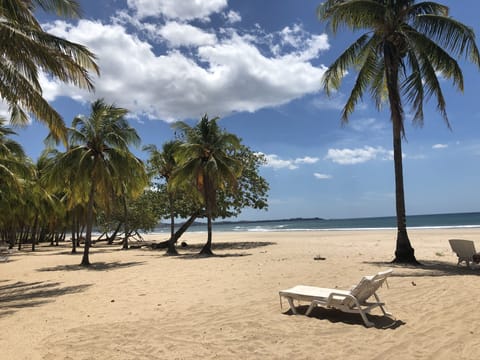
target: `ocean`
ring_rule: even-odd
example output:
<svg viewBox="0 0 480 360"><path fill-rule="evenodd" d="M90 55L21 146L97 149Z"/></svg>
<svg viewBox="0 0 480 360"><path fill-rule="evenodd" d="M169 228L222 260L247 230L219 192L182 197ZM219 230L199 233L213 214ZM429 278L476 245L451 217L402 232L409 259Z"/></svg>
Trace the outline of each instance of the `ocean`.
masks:
<svg viewBox="0 0 480 360"><path fill-rule="evenodd" d="M263 232L286 231L307 231L330 230L371 230L392 229L396 229L396 217L376 217L362 218L340 219L322 219L318 218L306 219L291 219L260 221L233 221L229 222L221 221L214 222L213 227L214 232L231 231ZM417 228L433 229L450 228L473 228L480 227L480 212L473 213L462 213L419 215L407 216L407 228L412 229ZM196 223L189 228L188 232L201 232L206 231L206 223ZM153 231L156 233L162 233L169 232L169 224L161 224Z"/></svg>

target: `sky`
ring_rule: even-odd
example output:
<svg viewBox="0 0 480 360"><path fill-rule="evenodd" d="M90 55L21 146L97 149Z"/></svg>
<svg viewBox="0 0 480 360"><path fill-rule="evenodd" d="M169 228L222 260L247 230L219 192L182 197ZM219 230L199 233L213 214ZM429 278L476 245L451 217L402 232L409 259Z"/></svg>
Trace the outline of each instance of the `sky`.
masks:
<svg viewBox="0 0 480 360"><path fill-rule="evenodd" d="M356 74L353 69L344 78L342 88L329 98L322 89L321 79L325 70L360 34L344 30L333 36L315 14L320 0L80 0L84 15L81 20L61 19L43 14L38 15L44 29L51 33L85 45L96 54L101 73L100 78L94 77L96 92L90 93L42 76L43 95L63 116L68 126L77 114L88 115L90 103L97 98L130 110L129 121L141 136L143 145L155 144L159 147L174 136L172 125L178 119L193 124L206 113L210 117L220 116L219 126L238 136L254 151L264 153L269 162L259 170L270 184L268 211L246 209L238 219L245 220L279 219L302 217L338 218L395 216L394 170L392 156L392 134L389 111L378 111L367 96L358 104L348 123L342 126L340 119L341 110L350 92ZM460 59L465 79L465 88L462 94L444 79L441 84L446 100L451 130L447 127L432 101L425 103L425 121L422 127L411 124L411 114L406 106L406 139L403 144L404 178L407 215L480 211L480 107L480 72L476 67ZM438 0L450 8L450 15L469 26L480 36L478 17L480 3L476 0ZM44 147L43 140L47 133L46 126L34 121L29 127L17 130L18 140L31 158L36 159ZM148 155L137 148L134 153L145 160Z"/></svg>

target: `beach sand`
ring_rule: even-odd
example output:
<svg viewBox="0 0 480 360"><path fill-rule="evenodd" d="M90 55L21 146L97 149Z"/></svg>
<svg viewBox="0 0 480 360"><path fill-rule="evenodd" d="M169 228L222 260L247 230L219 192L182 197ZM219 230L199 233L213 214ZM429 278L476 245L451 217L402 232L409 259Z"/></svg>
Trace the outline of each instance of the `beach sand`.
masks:
<svg viewBox="0 0 480 360"><path fill-rule="evenodd" d="M418 258L425 266L418 268L392 265L396 231L346 231L214 233L214 258L200 258L193 255L206 238L206 233L185 234L181 241L186 241L190 247L179 249L183 256L166 257L163 250L138 249L120 250L120 246L95 245L91 252L92 268L80 268L81 254L70 256L68 243L58 247L41 246L34 254L27 250L13 253L7 262L0 263L0 356L2 360L21 359L260 359L475 359L480 351L480 338L478 302L480 271L456 266L456 256L452 253L447 240L452 237L476 240L480 249L480 229L445 229L441 230L410 230L409 234ZM383 317L378 309L369 317L377 326L366 329L359 315L316 308L311 317L290 315L286 300L280 308L278 291L300 284L327 287L347 288L358 282L363 275L373 274L392 267L394 274L378 293L395 319ZM146 239L161 241L163 237L148 235ZM326 260L313 260L318 254Z"/></svg>

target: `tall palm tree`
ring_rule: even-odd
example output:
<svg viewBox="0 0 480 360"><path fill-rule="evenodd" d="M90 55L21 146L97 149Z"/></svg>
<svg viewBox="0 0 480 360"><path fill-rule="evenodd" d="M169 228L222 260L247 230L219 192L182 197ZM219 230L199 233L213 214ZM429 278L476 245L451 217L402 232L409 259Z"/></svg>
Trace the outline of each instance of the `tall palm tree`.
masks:
<svg viewBox="0 0 480 360"><path fill-rule="evenodd" d="M176 187L189 181L199 193L203 200L206 212L208 234L206 243L200 253L206 255L213 255L211 248L212 240L212 220L216 207L217 189L228 187L234 187L241 172L241 163L232 156L233 151L240 148L240 140L234 135L220 129L217 123L218 117L209 120L206 114L194 128L183 122L178 122L175 126L185 134L186 142L180 145L175 155L178 167L174 174L171 186Z"/></svg>
<svg viewBox="0 0 480 360"><path fill-rule="evenodd" d="M358 76L342 113L342 121L346 122L364 93L368 90L379 109L386 95L389 104L393 129L393 141L396 197L397 231L396 249L394 262L417 263L407 232L403 177L402 150L402 139L405 135L403 99L413 107L413 121L421 125L424 119L423 102L433 95L437 101L437 108L449 127L446 111L446 103L440 85L439 76L451 80L458 89L463 91L463 76L456 59L463 55L474 64L480 65L480 56L475 41L475 36L472 29L450 17L446 6L433 2L419 2L412 0L327 0L318 7L318 17L322 20L328 20L331 29L335 34L343 25L355 31L363 29L369 31L362 35L339 56L328 69L324 76L324 87L327 93L340 87L342 78L350 67L358 68Z"/></svg>
<svg viewBox="0 0 480 360"><path fill-rule="evenodd" d="M39 70L44 71L49 76L57 79L93 91L93 84L90 78L89 71L99 74L99 70L95 62L95 56L86 47L52 35L44 31L34 15L35 8L39 7L47 11L52 11L61 16L79 17L80 13L78 2L73 0L9 0L0 2L0 97L8 103L12 124L25 124L29 121L27 113L33 114L37 119L46 123L57 140L66 141L66 127L61 117L42 96L42 91L39 79Z"/></svg>
<svg viewBox="0 0 480 360"><path fill-rule="evenodd" d="M90 116L77 116L72 123L72 127L69 131L69 147L52 165L46 173L45 181L50 184L62 186L57 179L67 179L70 190L70 196L74 201L70 204L70 208L82 203L87 204L85 243L81 265L89 266L89 251L94 220L94 212L95 206L108 211L114 196L133 196L140 195L147 183L147 178L144 166L141 160L134 156L129 149L129 145L140 145L140 139L135 129L130 127L124 116L129 112L125 109L106 104L102 99L92 102Z"/></svg>

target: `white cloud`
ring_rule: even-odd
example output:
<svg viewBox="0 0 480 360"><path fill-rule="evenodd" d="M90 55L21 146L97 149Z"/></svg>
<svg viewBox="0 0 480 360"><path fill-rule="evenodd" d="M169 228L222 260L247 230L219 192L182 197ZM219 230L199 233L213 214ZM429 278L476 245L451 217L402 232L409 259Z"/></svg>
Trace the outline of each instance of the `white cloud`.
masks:
<svg viewBox="0 0 480 360"><path fill-rule="evenodd" d="M218 41L215 34L208 33L196 27L192 26L188 24L184 24L171 21L173 22L169 22L159 29L158 34L162 36L172 47L189 46L213 45Z"/></svg>
<svg viewBox="0 0 480 360"><path fill-rule="evenodd" d="M222 116L241 111L253 112L261 108L277 106L308 94L319 91L324 68L313 66L307 59L322 48L312 35L312 44L284 55L270 56L261 52L254 43L255 37L241 36L232 29L220 39L184 24L169 23L171 28L165 26L163 36L175 45L186 44L187 40L179 34L179 30L186 29L198 36L190 44L202 44L188 55L174 49L166 53L156 54L152 45L127 31L121 24L106 24L81 19L75 26L61 21L44 25L45 29L54 34L85 45L97 55L102 77L95 79L96 93L92 94L63 84L46 80L41 83L49 89L50 99L60 96L69 96L81 101L89 101L101 97L112 103L127 108L136 116L144 115L149 118L170 121L189 118L197 118L205 113ZM325 41L322 46L329 46Z"/></svg>
<svg viewBox="0 0 480 360"><path fill-rule="evenodd" d="M288 168L286 169L293 170L299 168L299 165L306 164L313 164L318 162L319 158L310 157L306 157L294 159L282 159L277 156L279 155L271 154L264 154L266 158L267 162L265 166L277 169Z"/></svg>
<svg viewBox="0 0 480 360"><path fill-rule="evenodd" d="M348 165L362 163L369 161L378 159L385 160L393 160L393 152L387 150L382 147L377 147L365 146L364 148L350 149L329 149L327 154L325 158L339 164L344 165Z"/></svg>
<svg viewBox="0 0 480 360"><path fill-rule="evenodd" d="M323 180L331 179L332 177L331 175L318 173L314 173L314 177L318 179Z"/></svg>
<svg viewBox="0 0 480 360"><path fill-rule="evenodd" d="M361 132L366 132L379 131L385 129L386 125L386 121L378 121L377 119L373 118L364 118L362 119L357 119L350 122L349 123L352 128L356 131Z"/></svg>
<svg viewBox="0 0 480 360"><path fill-rule="evenodd" d="M231 10L229 12L224 15L228 23L231 24L237 23L241 21L242 20L241 16L238 12Z"/></svg>
<svg viewBox="0 0 480 360"><path fill-rule="evenodd" d="M221 12L227 5L227 0L127 0L128 6L136 12L136 16L140 19L147 17L158 17L163 15L167 18L174 19L190 20L195 19L204 19L213 13Z"/></svg>
<svg viewBox="0 0 480 360"><path fill-rule="evenodd" d="M446 144L436 144L432 146L432 149L443 149L448 148L448 145Z"/></svg>
<svg viewBox="0 0 480 360"><path fill-rule="evenodd" d="M301 158L299 158L295 160L295 163L298 164L313 164L319 161L319 158L306 156L307 157Z"/></svg>

